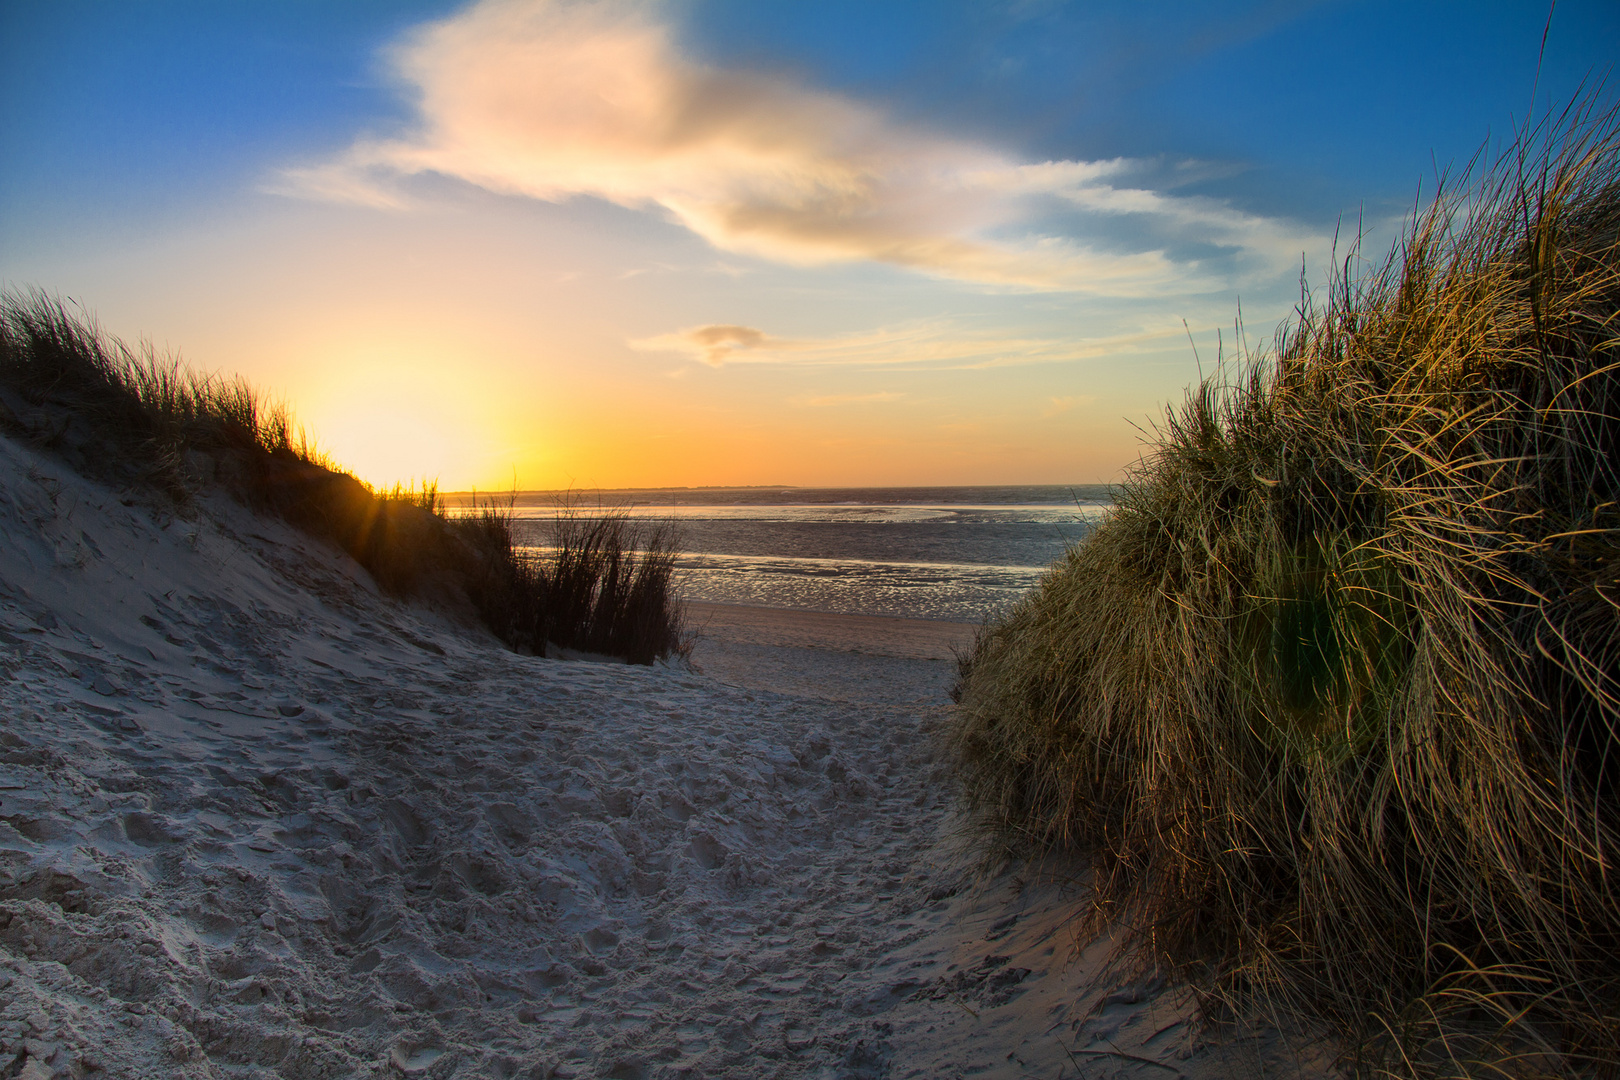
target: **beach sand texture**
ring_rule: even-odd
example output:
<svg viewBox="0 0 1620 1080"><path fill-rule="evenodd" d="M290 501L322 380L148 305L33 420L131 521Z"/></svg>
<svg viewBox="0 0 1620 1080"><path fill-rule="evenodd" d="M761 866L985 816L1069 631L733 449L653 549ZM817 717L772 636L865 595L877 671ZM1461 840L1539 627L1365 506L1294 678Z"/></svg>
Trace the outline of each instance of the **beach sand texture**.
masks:
<svg viewBox="0 0 1620 1080"><path fill-rule="evenodd" d="M1009 868L983 875L953 829L951 790L937 750L953 660L972 627L693 605L701 672L516 657L483 633L381 598L354 564L287 528L219 498L182 517L86 482L52 460L0 438L0 1068L25 1077L545 1077L1212 1076L1322 1074L1323 1054L1268 1030L1202 1032L1185 994L1107 966L1110 941L1075 942L1063 869Z"/></svg>

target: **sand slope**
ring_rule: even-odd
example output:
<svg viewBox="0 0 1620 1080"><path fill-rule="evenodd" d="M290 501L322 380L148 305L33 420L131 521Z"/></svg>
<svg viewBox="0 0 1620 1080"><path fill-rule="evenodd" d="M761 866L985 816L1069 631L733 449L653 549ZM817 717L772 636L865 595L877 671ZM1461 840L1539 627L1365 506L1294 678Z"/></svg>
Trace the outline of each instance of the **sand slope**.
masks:
<svg viewBox="0 0 1620 1080"><path fill-rule="evenodd" d="M85 482L47 458L0 438L0 1074L38 1076L609 1076L1226 1075L1234 1052L1201 1048L1186 1002L1151 985L1097 981L1099 956L1070 949L1060 884L1020 885L1012 874L978 887L949 840L949 793L933 750L951 663L936 656L830 649L813 635L770 645L747 612L711 628L712 674L515 657L478 632L382 599L347 559L220 499L185 518ZM1253 1066L1282 1044L1268 1035L1244 1061Z"/></svg>

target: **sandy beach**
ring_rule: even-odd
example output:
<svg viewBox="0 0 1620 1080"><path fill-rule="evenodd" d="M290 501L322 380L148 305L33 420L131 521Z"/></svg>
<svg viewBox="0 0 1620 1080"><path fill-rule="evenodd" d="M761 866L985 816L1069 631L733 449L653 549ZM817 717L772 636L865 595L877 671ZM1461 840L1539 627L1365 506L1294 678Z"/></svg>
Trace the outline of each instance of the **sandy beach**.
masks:
<svg viewBox="0 0 1620 1080"><path fill-rule="evenodd" d="M705 674L727 685L819 699L906 705L937 706L943 702L956 672L953 648L964 649L971 644L974 626L960 622L835 614L696 602L688 604L688 617L698 636L692 660Z"/></svg>
<svg viewBox="0 0 1620 1080"><path fill-rule="evenodd" d="M0 438L0 1068L21 1077L820 1077L1320 1075L1324 1054L1265 1030L1202 1030L1186 993L1109 963L1113 942L1075 939L1073 873L1059 866L983 868L961 834L937 738L966 625L693 604L694 664L641 667L518 656L445 614L383 599L356 565L287 527L217 498L185 515L85 481L51 460Z"/></svg>

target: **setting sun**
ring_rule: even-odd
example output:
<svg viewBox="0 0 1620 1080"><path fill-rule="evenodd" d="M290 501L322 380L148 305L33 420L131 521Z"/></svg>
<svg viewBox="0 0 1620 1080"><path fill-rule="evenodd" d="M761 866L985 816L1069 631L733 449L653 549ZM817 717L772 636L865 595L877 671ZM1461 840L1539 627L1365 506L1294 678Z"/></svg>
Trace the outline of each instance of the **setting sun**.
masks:
<svg viewBox="0 0 1620 1080"><path fill-rule="evenodd" d="M1601 0L3 0L0 11L0 1073L7 1077L739 1080L1620 1077L1620 258L1620 4Z"/></svg>

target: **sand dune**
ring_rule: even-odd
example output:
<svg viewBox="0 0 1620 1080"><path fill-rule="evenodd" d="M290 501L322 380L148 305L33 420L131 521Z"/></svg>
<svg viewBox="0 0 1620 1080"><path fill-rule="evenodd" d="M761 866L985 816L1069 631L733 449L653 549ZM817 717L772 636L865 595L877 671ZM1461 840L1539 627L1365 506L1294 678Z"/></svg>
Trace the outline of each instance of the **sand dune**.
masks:
<svg viewBox="0 0 1620 1080"><path fill-rule="evenodd" d="M218 499L185 516L91 484L32 451L0 438L0 1069L19 1076L242 1077L401 1076L524 1077L1220 1076L1319 1068L1270 1032L1218 1040L1196 1028L1186 996L1106 968L1108 943L1073 942L1062 868L979 876L953 840L950 789L934 750L952 668L947 646L972 629L719 609L700 611L699 667L640 668L513 656L481 632L381 598L354 565L287 528Z"/></svg>

